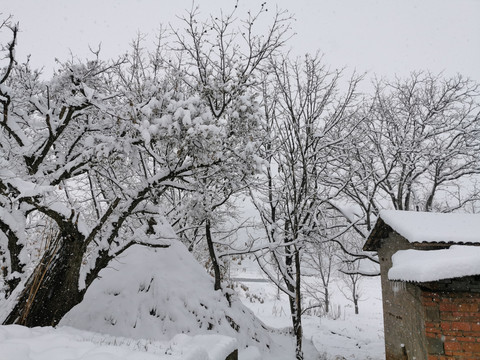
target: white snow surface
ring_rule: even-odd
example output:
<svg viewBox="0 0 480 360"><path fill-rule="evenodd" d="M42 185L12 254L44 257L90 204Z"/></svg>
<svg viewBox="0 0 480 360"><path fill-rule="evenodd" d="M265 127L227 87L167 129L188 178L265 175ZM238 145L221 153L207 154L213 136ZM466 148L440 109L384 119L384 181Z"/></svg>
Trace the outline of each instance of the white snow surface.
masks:
<svg viewBox="0 0 480 360"><path fill-rule="evenodd" d="M436 281L466 276L480 275L480 247L473 246L454 245L447 249L435 250L401 250L395 253L392 257L393 264L388 273L388 279L393 280L420 282Z"/></svg>
<svg viewBox="0 0 480 360"><path fill-rule="evenodd" d="M381 219L395 231L407 239L411 243L434 242L457 243L480 243L480 214L442 213L421 212L390 210L382 210L379 215Z"/></svg>
<svg viewBox="0 0 480 360"><path fill-rule="evenodd" d="M347 300L340 290L342 286L340 282L335 281L331 285L331 314L326 316L306 315L302 318L305 341L304 346L305 354L304 358L309 360L318 359L309 350L311 341L323 360L385 360L383 329L383 316L380 277L367 277L362 279L359 291L360 297L360 314L355 314L351 301ZM236 288L245 304L266 324L275 328L291 328L291 323L288 299L286 295L278 290L252 260L243 260L240 264L232 263L232 275L239 280L239 284ZM239 360L267 360L266 354L254 353L254 349L248 348L239 354ZM272 360L290 360L296 358L293 354L281 349ZM284 344L291 342L293 348L294 338L283 339ZM307 307L310 303L310 298L306 294L304 300Z"/></svg>
<svg viewBox="0 0 480 360"><path fill-rule="evenodd" d="M155 341L136 340L83 331L67 327L55 328L47 327L30 329L19 325L0 326L0 359L5 360L64 360L68 359L77 360L208 360L224 360L236 347L236 339L219 335L198 335L193 337L182 334L175 336L172 340L163 342Z"/></svg>

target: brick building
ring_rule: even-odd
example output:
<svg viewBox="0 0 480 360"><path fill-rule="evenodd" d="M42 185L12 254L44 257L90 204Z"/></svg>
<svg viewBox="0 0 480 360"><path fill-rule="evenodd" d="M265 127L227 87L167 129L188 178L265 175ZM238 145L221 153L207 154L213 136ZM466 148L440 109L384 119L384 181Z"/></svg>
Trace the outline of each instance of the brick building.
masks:
<svg viewBox="0 0 480 360"><path fill-rule="evenodd" d="M382 211L373 229L364 246L364 251L376 251L379 257L382 289L386 356L386 360L408 359L413 360L480 359L480 215L464 214L445 214L399 211Z"/></svg>

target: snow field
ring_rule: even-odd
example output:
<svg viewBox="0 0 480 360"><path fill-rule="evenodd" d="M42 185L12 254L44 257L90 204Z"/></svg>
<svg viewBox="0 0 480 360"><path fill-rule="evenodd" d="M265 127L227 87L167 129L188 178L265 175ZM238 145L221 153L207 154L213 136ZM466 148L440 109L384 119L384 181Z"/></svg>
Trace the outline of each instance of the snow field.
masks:
<svg viewBox="0 0 480 360"><path fill-rule="evenodd" d="M305 359L313 359L309 342L311 341L323 359L332 360L340 359L355 360L380 360L384 358L383 318L380 277L362 279L360 290L359 314L355 316L353 304L346 299L338 289L339 283L331 282L331 289L332 294L330 315L321 317L306 315L302 318L303 323L304 337L307 341L305 345ZM265 277L262 272L247 262L245 266L236 267L232 276L243 279L237 287L241 294L242 302L254 312L256 316L266 324L275 328L284 328L291 327L291 321L288 300L285 294L281 293L269 282L257 282ZM250 278L255 281L243 281ZM308 303L308 297L304 301Z"/></svg>
<svg viewBox="0 0 480 360"><path fill-rule="evenodd" d="M224 360L237 346L235 339L219 335L200 335L191 337L184 334L177 335L169 341L162 342L136 340L83 331L67 327L53 328L48 327L32 329L16 325L0 326L0 359L5 360L155 360Z"/></svg>

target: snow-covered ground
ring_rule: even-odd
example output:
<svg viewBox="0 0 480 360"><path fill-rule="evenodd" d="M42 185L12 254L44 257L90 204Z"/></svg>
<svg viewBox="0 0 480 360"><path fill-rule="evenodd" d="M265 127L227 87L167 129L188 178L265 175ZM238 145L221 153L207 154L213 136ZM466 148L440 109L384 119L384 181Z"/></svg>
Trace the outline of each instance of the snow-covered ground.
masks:
<svg viewBox="0 0 480 360"><path fill-rule="evenodd" d="M304 337L312 341L319 353L329 360L334 359L376 360L385 359L384 348L382 304L380 277L362 279L360 290L359 314L355 315L352 303L345 299L335 283L331 285L332 297L332 304L331 315L326 317L310 316L303 316ZM270 282L262 282L258 280L264 278L262 272L247 262L245 266L236 268L233 275L241 280L242 285L238 287L243 303L248 307L266 324L273 327L280 328L291 326L287 296L281 293L278 300L278 292ZM252 282L247 279L254 279Z"/></svg>
<svg viewBox="0 0 480 360"><path fill-rule="evenodd" d="M182 245L174 245L168 249L157 250L134 248L102 273L102 279L87 292L84 302L67 315L58 328L38 328L30 329L19 326L0 326L0 360L149 360L223 360L234 348L239 347L239 360L289 360L294 358L294 339L286 333L291 325L287 298L281 293L279 298L276 289L250 261L244 261L231 269L231 276L238 279L234 284L241 301L235 301L228 307L223 296L208 289L214 288L212 280ZM369 359L376 360L384 359L381 296L379 278L368 278L363 280L359 315L355 315L352 307L333 283L332 286L332 311L328 317L304 316L304 341L305 360ZM226 316L231 318L241 327L238 334L225 321ZM279 331L269 331L262 322Z"/></svg>
<svg viewBox="0 0 480 360"><path fill-rule="evenodd" d="M224 360L236 347L235 339L219 335L198 335L193 337L182 334L177 335L169 341L137 340L78 330L73 328L65 327L54 328L48 327L31 329L16 325L0 326L0 359L5 360L155 360Z"/></svg>

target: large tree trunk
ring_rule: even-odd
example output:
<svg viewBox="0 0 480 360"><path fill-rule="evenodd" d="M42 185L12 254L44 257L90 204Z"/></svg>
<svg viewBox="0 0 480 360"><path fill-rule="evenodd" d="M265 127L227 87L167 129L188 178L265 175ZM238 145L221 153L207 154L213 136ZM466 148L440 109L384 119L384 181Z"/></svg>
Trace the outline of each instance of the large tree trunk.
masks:
<svg viewBox="0 0 480 360"><path fill-rule="evenodd" d="M46 251L41 260L29 278L13 309L2 324L21 324L29 327L40 326L55 326L68 311L83 300L85 289L79 290L79 277L84 251L84 236L75 231L68 231L64 230L58 235Z"/></svg>

